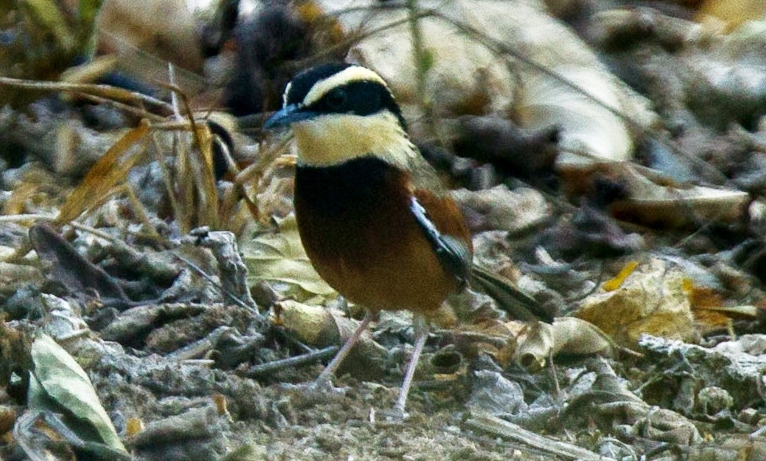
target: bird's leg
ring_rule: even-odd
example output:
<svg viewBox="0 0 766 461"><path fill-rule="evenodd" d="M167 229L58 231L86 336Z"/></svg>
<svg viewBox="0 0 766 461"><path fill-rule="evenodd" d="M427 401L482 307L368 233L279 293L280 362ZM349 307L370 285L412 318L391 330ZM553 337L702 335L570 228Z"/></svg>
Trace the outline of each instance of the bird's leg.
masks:
<svg viewBox="0 0 766 461"><path fill-rule="evenodd" d="M415 370L428 335L428 327L426 319L423 315L414 313L413 323L415 335L415 340L413 352L406 370L404 380L401 387L399 396L394 408L395 412L403 416L408 395L412 382Z"/></svg>
<svg viewBox="0 0 766 461"><path fill-rule="evenodd" d="M367 310L365 315L357 328L341 348L332 360L320 374L316 379L316 384L321 386L330 382L332 377L353 347L358 341L362 334L367 328L372 319L373 315L371 311Z"/></svg>

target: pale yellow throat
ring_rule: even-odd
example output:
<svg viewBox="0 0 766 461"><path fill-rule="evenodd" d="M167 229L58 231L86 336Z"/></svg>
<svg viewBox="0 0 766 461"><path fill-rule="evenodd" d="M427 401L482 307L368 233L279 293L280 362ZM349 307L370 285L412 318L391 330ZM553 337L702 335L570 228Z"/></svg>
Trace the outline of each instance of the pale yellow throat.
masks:
<svg viewBox="0 0 766 461"><path fill-rule="evenodd" d="M292 128L298 151L299 161L304 164L314 166L328 166L340 164L352 159L370 155L374 155L394 165L407 169L417 152L399 123L395 115L386 111L377 114L362 116L347 114L330 114L292 124Z"/></svg>

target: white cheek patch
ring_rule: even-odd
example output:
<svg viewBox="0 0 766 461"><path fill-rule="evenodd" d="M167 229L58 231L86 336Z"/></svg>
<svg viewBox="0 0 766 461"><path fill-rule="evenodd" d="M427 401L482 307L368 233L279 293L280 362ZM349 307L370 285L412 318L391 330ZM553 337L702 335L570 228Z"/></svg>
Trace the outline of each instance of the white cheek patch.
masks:
<svg viewBox="0 0 766 461"><path fill-rule="evenodd" d="M298 150L301 163L313 166L327 166L336 165L358 157L374 155L391 164L407 170L415 157L419 154L400 125L395 115L387 111L376 114L364 116L348 114L329 114L302 122L294 123L292 127Z"/></svg>

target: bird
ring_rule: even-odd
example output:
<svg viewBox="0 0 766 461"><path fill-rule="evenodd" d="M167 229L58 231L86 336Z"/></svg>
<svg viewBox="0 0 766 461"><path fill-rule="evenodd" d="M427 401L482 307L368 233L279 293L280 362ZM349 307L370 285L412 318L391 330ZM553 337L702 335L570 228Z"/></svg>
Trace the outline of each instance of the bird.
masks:
<svg viewBox="0 0 766 461"><path fill-rule="evenodd" d="M311 263L321 277L347 300L367 309L357 328L317 378L316 384L328 384L344 359L380 310L408 310L413 313L414 345L394 409L395 414L403 415L416 367L428 335L427 317L438 309L450 294L464 289L473 277L491 296L504 295L511 300L511 315L517 319L552 321L552 314L507 281L473 264L473 251L470 232L459 208L431 165L426 161L408 135L406 122L390 88L378 73L361 65L343 62L331 62L304 70L295 75L285 88L282 107L265 121L264 130L291 129L297 152L294 183L294 207L300 238Z"/></svg>

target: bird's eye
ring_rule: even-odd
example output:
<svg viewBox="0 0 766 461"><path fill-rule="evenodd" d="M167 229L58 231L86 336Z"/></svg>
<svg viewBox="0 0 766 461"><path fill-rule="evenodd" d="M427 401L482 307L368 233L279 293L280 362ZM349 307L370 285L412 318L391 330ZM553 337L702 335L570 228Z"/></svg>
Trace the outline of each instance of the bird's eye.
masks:
<svg viewBox="0 0 766 461"><path fill-rule="evenodd" d="M335 89L326 96L326 102L329 107L336 110L342 108L346 103L348 98L346 92L342 89Z"/></svg>

